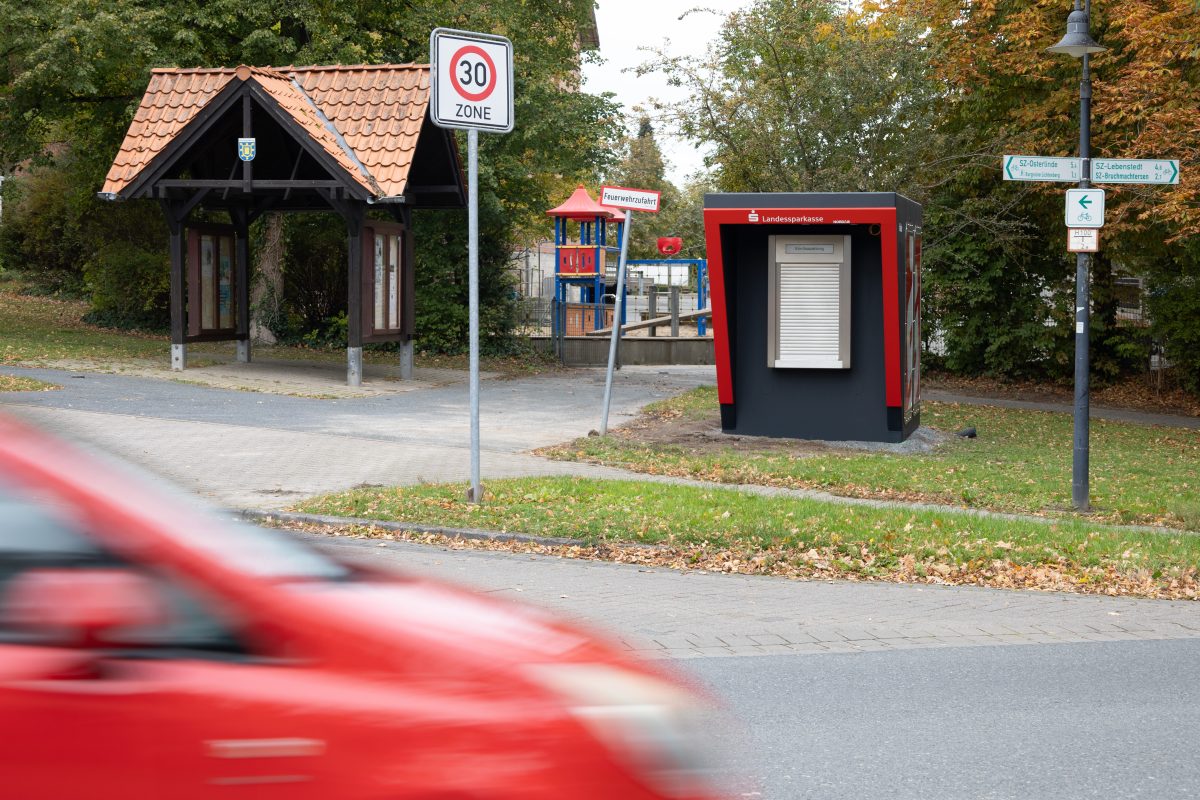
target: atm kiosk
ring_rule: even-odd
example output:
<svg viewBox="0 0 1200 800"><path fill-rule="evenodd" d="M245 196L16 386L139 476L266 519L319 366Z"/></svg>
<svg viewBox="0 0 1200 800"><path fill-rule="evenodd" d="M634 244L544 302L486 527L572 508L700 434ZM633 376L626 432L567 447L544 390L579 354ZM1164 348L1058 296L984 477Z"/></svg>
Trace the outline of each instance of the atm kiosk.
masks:
<svg viewBox="0 0 1200 800"><path fill-rule="evenodd" d="M722 428L726 433L823 440L904 441L920 424L921 206L895 193L724 193L706 195L704 216Z"/></svg>

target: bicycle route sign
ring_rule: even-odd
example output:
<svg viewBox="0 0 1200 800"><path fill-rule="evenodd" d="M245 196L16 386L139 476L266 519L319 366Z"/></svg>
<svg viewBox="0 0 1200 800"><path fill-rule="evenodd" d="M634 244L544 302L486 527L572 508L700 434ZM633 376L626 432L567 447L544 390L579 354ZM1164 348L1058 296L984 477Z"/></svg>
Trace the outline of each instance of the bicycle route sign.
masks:
<svg viewBox="0 0 1200 800"><path fill-rule="evenodd" d="M471 129L502 133L511 131L513 127L513 50L511 41L501 36L438 27L430 35L431 62L430 115L434 124L444 128Z"/></svg>
<svg viewBox="0 0 1200 800"><path fill-rule="evenodd" d="M1066 202L1065 219L1067 228L1100 228L1104 225L1105 195L1104 190L1096 189L1071 189L1066 191Z"/></svg>

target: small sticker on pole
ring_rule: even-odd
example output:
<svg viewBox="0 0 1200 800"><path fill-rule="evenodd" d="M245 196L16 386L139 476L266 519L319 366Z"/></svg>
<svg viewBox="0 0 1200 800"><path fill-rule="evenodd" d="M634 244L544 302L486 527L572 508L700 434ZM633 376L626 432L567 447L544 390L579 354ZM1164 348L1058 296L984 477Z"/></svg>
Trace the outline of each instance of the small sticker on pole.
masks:
<svg viewBox="0 0 1200 800"><path fill-rule="evenodd" d="M1094 253L1099 252L1099 229L1091 228L1073 228L1068 230L1068 251L1078 253Z"/></svg>
<svg viewBox="0 0 1200 800"><path fill-rule="evenodd" d="M659 211L661 192L653 190L638 189L621 187L603 186L601 190L600 204L606 206L655 213Z"/></svg>

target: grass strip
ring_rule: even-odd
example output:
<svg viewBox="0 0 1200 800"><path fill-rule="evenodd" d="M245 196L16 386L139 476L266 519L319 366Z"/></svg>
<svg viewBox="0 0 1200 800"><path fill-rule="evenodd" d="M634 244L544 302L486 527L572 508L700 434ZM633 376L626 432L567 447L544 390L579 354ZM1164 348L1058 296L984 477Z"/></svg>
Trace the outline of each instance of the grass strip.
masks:
<svg viewBox="0 0 1200 800"><path fill-rule="evenodd" d="M724 572L985 585L1191 599L1198 597L1197 566L1200 562L1200 536L1171 531L1149 532L1072 520L1047 521L999 519L959 513L855 506L780 496L767 497L730 490L656 483L559 477L492 481L483 505L466 503L463 483L403 487L366 487L306 500L291 509L303 513L419 523L578 539L582 556L609 557L616 551L627 556L615 559Z"/></svg>
<svg viewBox="0 0 1200 800"><path fill-rule="evenodd" d="M19 376L0 374L0 392L41 391L49 391L61 388L60 386L30 378Z"/></svg>
<svg viewBox="0 0 1200 800"><path fill-rule="evenodd" d="M975 427L979 438L950 441L934 453L897 455L890 453L811 450L791 452L776 445L756 447L749 436L736 447L707 444L703 446L647 441L643 433L648 426L681 425L711 418L713 429L717 428L715 388L703 387L649 406L641 423L617 430L611 436L583 438L538 452L553 458L608 465L650 474L677 476L723 483L818 489L845 496L927 502L1009 512L1055 515L1070 514L1072 423L1070 414L972 405L924 402L921 424L949 432ZM1157 525L1200 530L1200 431L1092 420L1090 484L1094 519L1111 523Z"/></svg>
<svg viewBox="0 0 1200 800"><path fill-rule="evenodd" d="M52 365L60 361L105 364L136 361L155 361L166 367L169 363L169 341L166 335L103 328L81 321L90 308L86 301L29 294L26 286L19 279L0 280L0 364ZM551 357L529 351L506 356L488 356L481 359L481 370L509 377L521 377L561 368ZM344 348L317 348L277 345L255 345L255 358L329 362L344 362ZM209 342L188 344L189 366L194 368L219 363L202 355L233 354L233 342ZM418 353L416 359L417 368L467 370L467 354L453 355ZM396 362L396 352L368 350L363 353L367 364L391 364Z"/></svg>

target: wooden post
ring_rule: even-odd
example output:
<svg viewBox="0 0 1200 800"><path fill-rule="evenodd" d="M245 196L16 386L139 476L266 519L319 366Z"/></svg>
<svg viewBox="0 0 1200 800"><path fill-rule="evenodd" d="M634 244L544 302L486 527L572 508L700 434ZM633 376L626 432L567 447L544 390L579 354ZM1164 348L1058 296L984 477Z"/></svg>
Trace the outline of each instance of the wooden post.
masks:
<svg viewBox="0 0 1200 800"><path fill-rule="evenodd" d="M346 203L349 213L344 214L348 231L348 349L347 353L348 363L347 383L351 386L360 386L362 381L362 272L363 252L362 229L364 217L362 209L351 200Z"/></svg>
<svg viewBox="0 0 1200 800"><path fill-rule="evenodd" d="M658 289L656 285L651 285L648 297L648 318L653 319L657 317L657 311ZM653 337L657 335L657 326L650 326L648 330L648 336Z"/></svg>
<svg viewBox="0 0 1200 800"><path fill-rule="evenodd" d="M185 291L185 265L183 231L183 222L175 205L169 201L163 199L161 203L170 233L169 247L170 263L169 302L170 310L171 370L180 371L186 368L186 351L185 338L186 328Z"/></svg>
<svg viewBox="0 0 1200 800"><path fill-rule="evenodd" d="M680 293L680 286L674 285L669 288L669 305L671 320L671 336L677 338L679 335Z"/></svg>
<svg viewBox="0 0 1200 800"><path fill-rule="evenodd" d="M249 328L250 313L249 268L250 251L248 238L249 220L248 209L236 208L231 210L230 214L235 226L236 242L236 271L235 275L236 293L236 317L237 349L236 358L238 362L249 363L251 358Z"/></svg>

